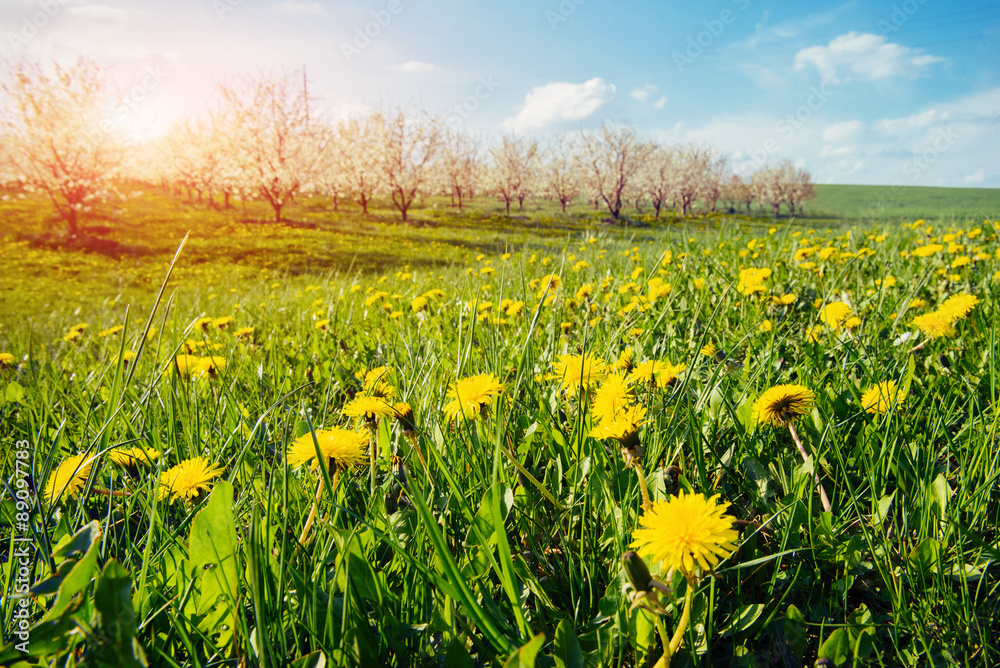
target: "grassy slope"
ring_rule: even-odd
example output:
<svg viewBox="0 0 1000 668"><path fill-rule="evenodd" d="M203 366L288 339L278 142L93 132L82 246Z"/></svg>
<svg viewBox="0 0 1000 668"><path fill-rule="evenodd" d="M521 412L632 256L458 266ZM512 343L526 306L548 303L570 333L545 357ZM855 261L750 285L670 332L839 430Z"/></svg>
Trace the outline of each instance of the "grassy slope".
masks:
<svg viewBox="0 0 1000 668"><path fill-rule="evenodd" d="M1000 189L920 187L907 186L817 185L816 198L807 205L808 215L836 217L857 220L893 220L940 219L948 221L978 220L1000 214Z"/></svg>
<svg viewBox="0 0 1000 668"><path fill-rule="evenodd" d="M307 200L289 205L285 212L295 226L270 224L271 210L259 201L225 211L207 207L207 202L188 202L153 191L135 191L124 201L99 207L85 217L83 225L101 239L102 248L64 248L57 237L45 244L45 232L62 229L47 201L35 197L0 202L0 258L6 269L0 280L0 327L30 318L52 320L71 310L82 317L95 307L123 311L125 303L147 303L178 243L189 230L191 235L171 287L188 283L228 292L243 282L303 275L315 280L388 271L406 266L417 271L463 263L480 252L503 252L505 248L546 247L586 230L638 241L660 235L666 227L680 235L727 227L732 222L724 218L681 221L669 214L655 222L649 212L624 212L640 224L626 228L604 225L605 212L577 202L565 216L549 201L533 201L507 219L499 202L481 198L460 213L444 198L433 198L412 212L413 224L401 226L398 214L384 202L367 217L351 202L333 214L328 201ZM850 186L817 186L817 196L796 223L822 228L849 220L868 219L884 222L922 218L950 222L1000 215L1000 190ZM774 225L770 219L752 221L740 217L740 224ZM879 200L892 206L871 208Z"/></svg>

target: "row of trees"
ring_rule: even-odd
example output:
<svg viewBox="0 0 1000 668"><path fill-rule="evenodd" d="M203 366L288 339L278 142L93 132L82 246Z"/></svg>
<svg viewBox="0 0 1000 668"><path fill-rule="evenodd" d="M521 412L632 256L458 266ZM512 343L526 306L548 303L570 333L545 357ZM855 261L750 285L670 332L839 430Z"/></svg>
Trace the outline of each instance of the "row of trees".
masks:
<svg viewBox="0 0 1000 668"><path fill-rule="evenodd" d="M687 216L698 201L713 212L722 200L731 210L757 202L778 212L782 203L793 213L813 194L809 174L787 163L761 169L745 179L731 172L724 157L709 148L691 144L667 146L640 138L632 127L604 125L597 131L556 135L543 144L529 137L503 136L491 141L464 133L425 111L391 107L351 119L330 121L318 113L304 82L286 74L241 76L219 86L216 103L203 119L186 119L154 143L127 147L99 120L108 98L105 78L93 63L81 62L70 68L54 67L55 74L47 74L38 66L22 65L3 87L10 100L2 125L6 177L46 191L75 234L77 213L91 200L103 196L115 179L126 177L197 192L230 207L232 198L266 200L280 222L283 208L297 196L318 194L331 197L335 210L345 198L357 202L366 214L373 197L388 197L406 222L413 203L425 195L446 194L459 209L474 195L496 196L508 212L531 198L547 198L565 208L582 197L618 221L626 207L651 208L657 218L668 206Z"/></svg>

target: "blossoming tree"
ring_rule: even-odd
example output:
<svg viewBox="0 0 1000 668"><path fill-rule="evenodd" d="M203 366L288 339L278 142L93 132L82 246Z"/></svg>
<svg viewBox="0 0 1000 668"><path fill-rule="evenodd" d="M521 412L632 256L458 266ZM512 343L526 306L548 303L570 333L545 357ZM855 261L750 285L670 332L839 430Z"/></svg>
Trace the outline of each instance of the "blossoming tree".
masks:
<svg viewBox="0 0 1000 668"><path fill-rule="evenodd" d="M68 227L70 236L77 236L79 215L89 204L108 194L124 155L123 143L109 114L112 106L112 93L105 74L95 63L81 59L73 65L54 64L48 67L25 61L11 70L2 85L5 100L0 118L1 148L9 164L23 183L45 192Z"/></svg>

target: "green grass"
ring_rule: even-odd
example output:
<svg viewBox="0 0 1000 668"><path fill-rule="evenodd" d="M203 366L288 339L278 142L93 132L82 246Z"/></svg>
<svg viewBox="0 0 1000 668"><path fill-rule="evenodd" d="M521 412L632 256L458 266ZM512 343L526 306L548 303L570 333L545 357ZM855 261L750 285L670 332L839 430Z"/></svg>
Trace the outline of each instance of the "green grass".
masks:
<svg viewBox="0 0 1000 668"><path fill-rule="evenodd" d="M815 198L806 205L807 216L837 218L865 221L914 221L921 218L933 221L961 222L970 220L981 222L995 216L1000 209L1000 190L983 188L958 188L899 186L817 185Z"/></svg>
<svg viewBox="0 0 1000 668"><path fill-rule="evenodd" d="M0 663L140 665L139 649L152 665L314 665L319 651L334 665L519 665L610 665L653 665L663 651L656 625L672 634L690 590L690 621L672 666L807 665L824 656L840 666L996 665L1000 509L997 228L980 220L912 226L707 218L625 228L603 225L584 209L564 218L543 206L510 223L490 205L459 216L440 205L417 211L422 226L397 226L384 209L368 220L353 211L330 216L319 203L298 203L289 217L317 228L241 224L236 217L149 194L134 200L109 237L137 249L122 259L35 245L47 215L37 204L5 203L6 233L24 238L3 260L19 264L3 295L21 319L5 316L0 348L15 358L0 368L1 476L11 485L0 503L0 536L31 538L30 581L50 588L31 601L32 654L22 658L10 633L17 560L0 558L4 625ZM633 609L621 561L642 518L639 472L627 466L618 442L595 439L588 391L553 373L561 355L590 354L610 365L628 348L636 363L670 360L687 368L666 388L636 381L632 400L646 409L637 458L654 501L686 492L720 496L739 523L739 549L715 570L688 581L650 562L651 573L674 588L659 598L665 614ZM336 475L288 465L287 449L296 439L331 426L370 431L371 459ZM800 384L815 392L815 408L795 423L810 459L803 463L788 430L753 424L751 410L758 395L777 384ZM340 412L364 387L354 374L385 366L385 379L413 409L415 430L386 417L367 427ZM198 455L222 468L209 494L173 503L157 494L162 471ZM456 380L489 372L506 388L478 419L451 421L443 411ZM962 292L981 299L949 338L904 337L914 318ZM97 458L79 496L51 499L44 493L58 466L76 452ZM873 416L860 405L864 391L888 379L909 390L896 411ZM110 461L109 450L138 445L155 450L156 464L132 474ZM30 497L30 530L24 530L15 500L19 451L39 493ZM847 301L860 321L834 331L820 320L821 305ZM221 357L215 372L187 378L174 361L184 354ZM762 294L739 294L740 269L770 268ZM562 279L549 305L536 283L552 272ZM824 513L812 479L816 471L831 498L832 512ZM319 489L316 519L304 547L298 541ZM158 300L177 241L192 231ZM234 318L225 329L197 324L200 317ZM944 247L926 259L910 252L933 241ZM82 319L89 325L75 343L62 336ZM504 298L525 302L518 314L501 312ZM412 299L434 290L425 311L414 311ZM723 351L716 357L699 353L710 342ZM105 297L120 274L119 299ZM10 555L17 542L3 540L0 554Z"/></svg>

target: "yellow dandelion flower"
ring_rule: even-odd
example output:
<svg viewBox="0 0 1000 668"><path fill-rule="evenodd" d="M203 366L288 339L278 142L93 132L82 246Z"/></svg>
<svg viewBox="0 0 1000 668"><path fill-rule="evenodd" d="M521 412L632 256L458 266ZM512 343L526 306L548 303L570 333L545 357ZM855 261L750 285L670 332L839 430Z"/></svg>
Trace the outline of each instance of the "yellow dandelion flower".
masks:
<svg viewBox="0 0 1000 668"><path fill-rule="evenodd" d="M318 468L317 450L316 446L318 442L320 454L331 473L364 462L367 456L369 441L369 435L339 428L315 430L315 442L312 433L303 434L289 446L287 460L290 466L298 466L309 463L314 470Z"/></svg>
<svg viewBox="0 0 1000 668"><path fill-rule="evenodd" d="M426 310L429 301L427 297L421 296L416 296L411 302L411 308L413 312L421 312Z"/></svg>
<svg viewBox="0 0 1000 668"><path fill-rule="evenodd" d="M176 357L173 364L168 369L172 369L177 372L180 376L186 378L191 376L195 371L201 359L200 357L187 354L183 354Z"/></svg>
<svg viewBox="0 0 1000 668"><path fill-rule="evenodd" d="M585 355L557 355L558 362L553 363L553 372L546 377L550 380L560 380L562 389L572 396L580 390L581 386L585 389L600 382L604 378L606 371L606 363L590 354Z"/></svg>
<svg viewBox="0 0 1000 668"><path fill-rule="evenodd" d="M14 355L8 352L0 353L0 368L12 366L16 359Z"/></svg>
<svg viewBox="0 0 1000 668"><path fill-rule="evenodd" d="M707 357L711 357L715 355L719 350L712 342L708 342L699 350L700 354Z"/></svg>
<svg viewBox="0 0 1000 668"><path fill-rule="evenodd" d="M694 573L696 567L708 572L716 567L721 559L728 558L737 548L738 533L733 527L733 518L724 514L731 504L719 501L719 494L707 499L700 494L686 495L682 489L678 496L656 502L643 516L640 528L633 531L631 547L638 548L638 554L661 564L664 571L675 569L687 575Z"/></svg>
<svg viewBox="0 0 1000 668"><path fill-rule="evenodd" d="M234 334L237 339L242 339L246 340L249 339L253 339L255 329L252 327L243 327L235 330Z"/></svg>
<svg viewBox="0 0 1000 668"><path fill-rule="evenodd" d="M838 329L843 322L851 315L852 311L851 307L842 301L830 303L823 307L820 314L820 319L829 327L833 330Z"/></svg>
<svg viewBox="0 0 1000 668"><path fill-rule="evenodd" d="M912 251L912 255L922 258L929 257L945 249L944 246L940 244L930 244L916 248Z"/></svg>
<svg viewBox="0 0 1000 668"><path fill-rule="evenodd" d="M184 461L161 474L159 490L159 498L164 499L169 497L171 502L181 499L192 501L197 500L201 493L211 491L212 481L223 473L223 469L216 464L203 457L199 456Z"/></svg>
<svg viewBox="0 0 1000 668"><path fill-rule="evenodd" d="M900 390L893 381L886 381L877 384L871 387L864 392L861 400L862 406L868 413L877 414L885 414L891 407L895 406L898 408L906 397Z"/></svg>
<svg viewBox="0 0 1000 668"><path fill-rule="evenodd" d="M789 384L772 387L759 396L752 408L752 420L759 425L782 426L804 415L810 411L815 401L815 396L812 391L802 386Z"/></svg>
<svg viewBox="0 0 1000 668"><path fill-rule="evenodd" d="M935 311L916 317L911 323L931 338L952 337L956 335L957 331L950 321L946 317Z"/></svg>
<svg viewBox="0 0 1000 668"><path fill-rule="evenodd" d="M773 327L772 322L768 319L763 320L758 326L758 332L764 333L772 331Z"/></svg>
<svg viewBox="0 0 1000 668"><path fill-rule="evenodd" d="M215 378L226 368L226 361L224 357L218 356L212 356L199 358L191 371L191 376Z"/></svg>
<svg viewBox="0 0 1000 668"><path fill-rule="evenodd" d="M233 322L233 318L229 316L217 318L211 321L210 326L216 329L222 330L226 330Z"/></svg>
<svg viewBox="0 0 1000 668"><path fill-rule="evenodd" d="M106 338L117 334L125 328L121 325L117 325L103 330L98 333L99 338Z"/></svg>
<svg viewBox="0 0 1000 668"><path fill-rule="evenodd" d="M57 501L64 495L71 497L79 495L92 469L94 457L83 454L78 454L66 458L49 476L44 495L47 501L51 503Z"/></svg>
<svg viewBox="0 0 1000 668"><path fill-rule="evenodd" d="M669 360L650 360L637 365L630 374L630 379L637 383L647 383L657 388L663 388L672 385L679 374L685 370L686 364L673 365Z"/></svg>
<svg viewBox="0 0 1000 668"><path fill-rule="evenodd" d="M631 348L623 349L614 365L614 370L619 371L630 372L634 366L633 357L633 352Z"/></svg>
<svg viewBox="0 0 1000 668"><path fill-rule="evenodd" d="M645 424L646 408L641 405L633 405L617 412L612 419L605 418L598 425L593 428L589 434L592 438L604 440L610 439L618 441L624 445L633 445L638 443L637 439L638 429Z"/></svg>
<svg viewBox="0 0 1000 668"><path fill-rule="evenodd" d="M953 295L944 301L935 311L951 324L967 316L980 301L979 297L966 293Z"/></svg>
<svg viewBox="0 0 1000 668"><path fill-rule="evenodd" d="M400 401L394 404L393 409L396 418L404 432L413 431L416 429L414 416L412 407L408 403Z"/></svg>
<svg viewBox="0 0 1000 668"><path fill-rule="evenodd" d="M469 419L483 416L493 402L494 398L502 393L505 389L505 385L493 374L487 373L464 378L450 384L447 396L454 400L444 406L443 411L449 419Z"/></svg>
<svg viewBox="0 0 1000 668"><path fill-rule="evenodd" d="M616 415L630 405L633 400L631 388L632 381L623 373L610 373L595 393L591 413L596 421L613 420Z"/></svg>
<svg viewBox="0 0 1000 668"><path fill-rule="evenodd" d="M214 319L211 317L202 317L195 320L193 324L193 329L199 329L207 331L211 325Z"/></svg>
<svg viewBox="0 0 1000 668"><path fill-rule="evenodd" d="M555 293L563 283L559 275L552 273L538 279L538 285L541 289L537 296L541 298L545 295Z"/></svg>
<svg viewBox="0 0 1000 668"><path fill-rule="evenodd" d="M371 420L376 420L382 417L392 417L395 413L392 404L381 397L371 396L359 395L345 404L341 412L344 416L352 417L365 418Z"/></svg>
<svg viewBox="0 0 1000 668"><path fill-rule="evenodd" d="M129 448L117 448L109 451L108 455L112 462L124 468L134 476L138 476L138 470L140 466L150 466L159 458L159 453L155 450L151 448L139 447L133 447Z"/></svg>
<svg viewBox="0 0 1000 668"><path fill-rule="evenodd" d="M771 275L772 270L768 268L749 268L740 270L737 291L744 295L749 295L765 291L764 281Z"/></svg>

